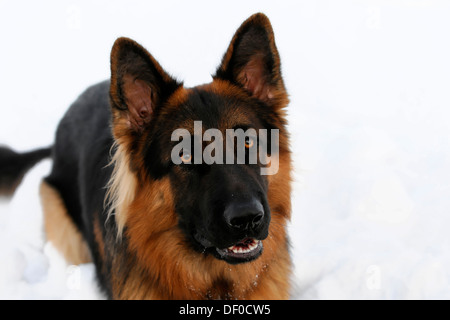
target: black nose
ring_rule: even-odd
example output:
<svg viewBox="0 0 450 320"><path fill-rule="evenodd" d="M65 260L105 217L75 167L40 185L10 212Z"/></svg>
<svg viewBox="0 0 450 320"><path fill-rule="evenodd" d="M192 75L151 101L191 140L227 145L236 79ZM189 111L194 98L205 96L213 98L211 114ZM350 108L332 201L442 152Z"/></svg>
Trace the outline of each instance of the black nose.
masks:
<svg viewBox="0 0 450 320"><path fill-rule="evenodd" d="M225 220L228 225L234 228L243 230L250 229L255 229L262 222L264 215L264 210L263 206L260 201L253 199L249 201L235 201L227 205L225 209L224 214Z"/></svg>

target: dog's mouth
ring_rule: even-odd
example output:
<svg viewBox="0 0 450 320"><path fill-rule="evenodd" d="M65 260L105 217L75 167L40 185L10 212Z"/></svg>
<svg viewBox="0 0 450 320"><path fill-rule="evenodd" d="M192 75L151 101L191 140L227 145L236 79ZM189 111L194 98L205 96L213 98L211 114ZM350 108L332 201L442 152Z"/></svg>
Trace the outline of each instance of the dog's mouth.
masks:
<svg viewBox="0 0 450 320"><path fill-rule="evenodd" d="M262 240L258 240L254 238L246 238L241 241L227 248L223 249L216 248L216 250L221 257L225 260L231 263L247 262L255 259L261 255L263 248Z"/></svg>
<svg viewBox="0 0 450 320"><path fill-rule="evenodd" d="M228 247L224 248L219 248L212 245L212 243L202 236L197 233L194 237L198 243L200 243L208 252L213 254L217 258L225 261L231 264L235 264L249 262L259 257L262 253L263 249L263 245L262 241L251 237L247 237Z"/></svg>

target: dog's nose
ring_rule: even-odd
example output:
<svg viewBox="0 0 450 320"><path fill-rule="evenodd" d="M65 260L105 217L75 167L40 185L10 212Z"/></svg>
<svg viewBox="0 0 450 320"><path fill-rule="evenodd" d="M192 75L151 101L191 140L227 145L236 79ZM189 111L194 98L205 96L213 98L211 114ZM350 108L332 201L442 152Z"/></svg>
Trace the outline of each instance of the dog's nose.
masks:
<svg viewBox="0 0 450 320"><path fill-rule="evenodd" d="M264 215L264 210L263 206L259 200L253 198L249 201L235 201L231 203L225 208L224 215L226 223L230 226L237 229L247 230L254 229L262 222Z"/></svg>

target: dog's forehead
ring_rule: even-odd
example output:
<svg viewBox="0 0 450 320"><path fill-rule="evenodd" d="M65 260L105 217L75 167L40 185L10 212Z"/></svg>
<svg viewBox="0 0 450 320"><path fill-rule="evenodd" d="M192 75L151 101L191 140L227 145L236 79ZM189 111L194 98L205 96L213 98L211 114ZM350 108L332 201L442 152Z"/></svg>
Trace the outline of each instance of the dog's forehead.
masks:
<svg viewBox="0 0 450 320"><path fill-rule="evenodd" d="M172 102L166 116L169 119L176 119L177 128L182 128L193 131L195 121L201 121L204 129L214 128L219 130L232 129L238 127L260 127L260 123L255 108L250 99L242 92L228 85L219 85L213 81L213 83L183 90Z"/></svg>

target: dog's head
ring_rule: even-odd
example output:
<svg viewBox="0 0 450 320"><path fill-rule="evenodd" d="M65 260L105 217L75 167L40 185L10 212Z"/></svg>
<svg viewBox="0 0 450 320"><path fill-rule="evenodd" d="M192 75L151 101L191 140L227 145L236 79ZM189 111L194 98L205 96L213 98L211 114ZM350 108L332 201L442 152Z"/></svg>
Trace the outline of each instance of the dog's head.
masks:
<svg viewBox="0 0 450 320"><path fill-rule="evenodd" d="M234 36L211 83L191 88L187 88L167 74L153 57L142 47L130 39L119 38L114 45L111 57L111 84L110 95L113 113L113 131L116 141L126 150L129 169L136 177L135 192L144 185L166 181L171 195L161 194L167 212L158 211L159 217L151 217L155 221L167 219L164 215L175 214L177 226L182 230L186 240L194 250L211 254L230 263L239 263L254 260L262 254L264 240L268 237L273 210L279 215L288 216L290 205L279 203L287 198L269 194L288 175L276 179L278 167L270 171L274 158L288 159L288 147L283 108L287 105L288 100L280 69L280 60L270 22L264 14L256 14L243 23ZM155 196L148 195L148 207L155 207ZM280 170L287 170L280 161ZM262 174L263 169L268 169L269 173ZM268 156L260 155L263 149Z"/></svg>

